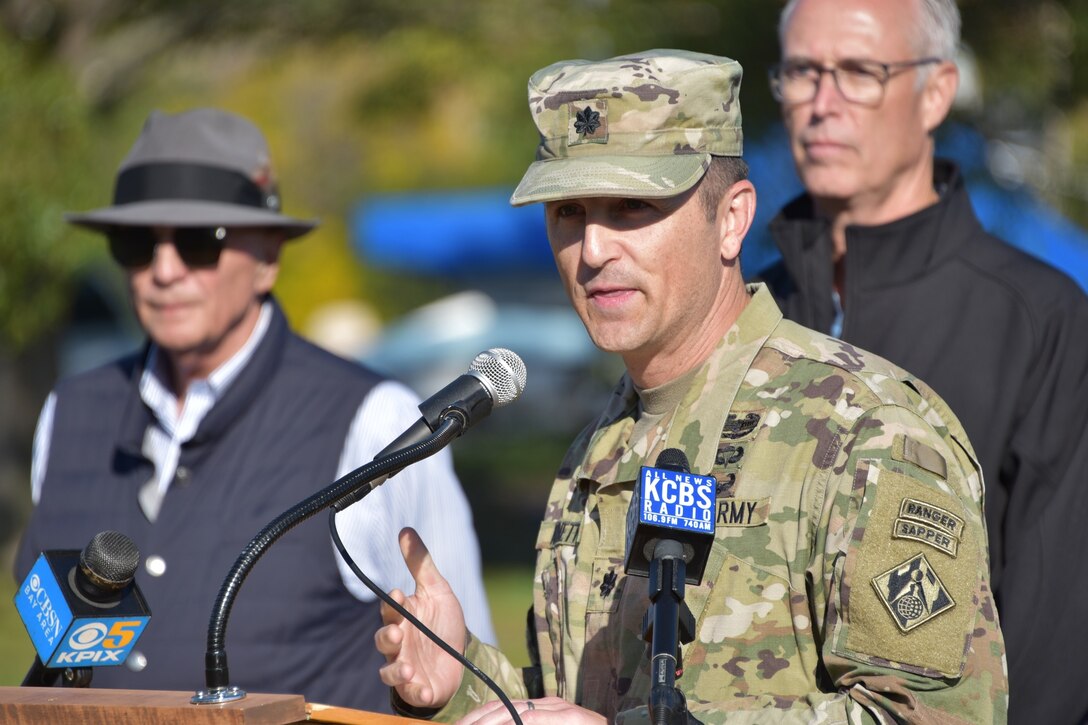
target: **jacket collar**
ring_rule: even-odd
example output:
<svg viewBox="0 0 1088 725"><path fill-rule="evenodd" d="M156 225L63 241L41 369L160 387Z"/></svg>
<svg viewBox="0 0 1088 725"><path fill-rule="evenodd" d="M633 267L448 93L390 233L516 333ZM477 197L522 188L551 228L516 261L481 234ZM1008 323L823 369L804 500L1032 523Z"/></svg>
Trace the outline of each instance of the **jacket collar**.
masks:
<svg viewBox="0 0 1088 725"><path fill-rule="evenodd" d="M934 187L941 196L936 203L915 213L886 224L870 226L854 225L847 227L846 279L849 286L862 288L879 287L906 282L923 275L960 252L958 244L979 226L958 167L950 161L937 159L934 166ZM814 273L830 287L831 279L830 258L832 249L827 220L816 217L812 198L806 194L791 201L771 223L771 229L782 255L787 270L794 279L812 281ZM825 275L809 267L815 261Z"/></svg>

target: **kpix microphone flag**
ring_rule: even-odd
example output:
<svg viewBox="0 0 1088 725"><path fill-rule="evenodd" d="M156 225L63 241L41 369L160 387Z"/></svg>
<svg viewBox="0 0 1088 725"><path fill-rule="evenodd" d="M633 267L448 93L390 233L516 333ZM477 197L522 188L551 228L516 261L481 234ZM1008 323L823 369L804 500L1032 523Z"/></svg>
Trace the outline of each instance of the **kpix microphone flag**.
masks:
<svg viewBox="0 0 1088 725"><path fill-rule="evenodd" d="M142 595L132 581L139 554L131 540L116 532L102 532L85 549L48 551L41 554L14 596L14 602L41 662L48 668L91 667L118 665L123 663L150 620L151 613Z"/></svg>

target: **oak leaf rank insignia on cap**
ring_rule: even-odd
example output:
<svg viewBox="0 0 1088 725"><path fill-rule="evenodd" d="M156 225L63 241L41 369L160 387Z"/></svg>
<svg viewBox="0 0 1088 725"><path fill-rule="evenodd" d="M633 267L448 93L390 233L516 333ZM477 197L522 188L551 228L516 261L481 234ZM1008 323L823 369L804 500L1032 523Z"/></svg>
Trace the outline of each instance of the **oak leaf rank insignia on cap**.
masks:
<svg viewBox="0 0 1088 725"><path fill-rule="evenodd" d="M590 142L597 143L607 143L608 139L607 122L607 115L608 109L606 100L598 100L589 105L576 103L570 104L569 113L571 117L571 133L567 144L574 144Z"/></svg>

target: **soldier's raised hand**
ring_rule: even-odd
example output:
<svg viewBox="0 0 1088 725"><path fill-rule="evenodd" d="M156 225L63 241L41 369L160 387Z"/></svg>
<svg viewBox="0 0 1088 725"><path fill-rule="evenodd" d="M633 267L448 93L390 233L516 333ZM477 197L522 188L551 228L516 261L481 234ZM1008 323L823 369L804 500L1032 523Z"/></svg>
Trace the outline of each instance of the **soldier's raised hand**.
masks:
<svg viewBox="0 0 1088 725"><path fill-rule="evenodd" d="M380 671L382 681L396 690L401 699L413 707L436 708L444 706L456 692L461 681L463 666L443 651L396 611L382 603L381 614L384 624L375 634L376 648L386 657L387 663ZM463 652L468 637L462 607L446 580L437 569L424 543L414 529L406 528L400 532L399 542L405 562L416 584L416 591L409 597L399 590L390 591L390 596L452 647Z"/></svg>

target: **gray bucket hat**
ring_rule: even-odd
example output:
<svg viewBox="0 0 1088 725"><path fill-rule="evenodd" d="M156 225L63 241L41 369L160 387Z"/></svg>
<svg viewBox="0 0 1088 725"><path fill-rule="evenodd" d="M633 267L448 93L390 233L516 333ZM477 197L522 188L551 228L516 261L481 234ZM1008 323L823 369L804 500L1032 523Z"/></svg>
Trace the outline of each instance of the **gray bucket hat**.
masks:
<svg viewBox="0 0 1088 725"><path fill-rule="evenodd" d="M175 114L154 111L149 115L137 140L118 170L112 206L86 212L65 214L66 221L98 231L106 231L113 226L251 226L280 228L289 239L305 234L316 226L316 221L291 218L280 213L280 199L271 167L267 143L258 128L240 116L216 109L206 108Z"/></svg>
<svg viewBox="0 0 1088 725"><path fill-rule="evenodd" d="M601 61L567 60L534 72L528 83L529 107L541 137L535 161L529 168L509 201L515 205L571 198L597 196L659 198L680 194L695 185L707 170L712 155L742 156L742 135L739 93L742 77L741 64L728 58L680 50L657 49Z"/></svg>

